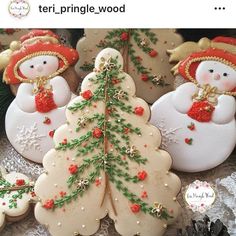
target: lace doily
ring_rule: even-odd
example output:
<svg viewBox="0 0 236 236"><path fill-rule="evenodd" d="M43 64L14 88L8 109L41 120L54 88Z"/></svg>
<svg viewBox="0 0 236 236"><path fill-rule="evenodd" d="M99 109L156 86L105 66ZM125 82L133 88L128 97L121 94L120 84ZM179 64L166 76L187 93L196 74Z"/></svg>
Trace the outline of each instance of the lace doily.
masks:
<svg viewBox="0 0 236 236"><path fill-rule="evenodd" d="M218 217L228 228L231 236L236 236L236 154L232 154L230 158L220 166L211 170L199 173L189 173L175 172L180 178L182 182L182 189L178 197L178 200L182 207L182 210L176 222L167 229L165 236L176 236L176 228L185 228L185 226L190 224L191 218L196 219L202 219L205 214L209 216L211 220L216 220ZM217 197L213 207L203 214L196 212L192 212L186 205L183 198L186 186L197 179L211 183L215 188ZM25 159L14 150L7 139L5 133L0 133L0 165L4 166L9 171L17 171L26 174L34 180L36 180L43 170L41 165L30 162ZM1 236L50 236L46 228L38 224L35 219L32 211L28 217L22 221L8 225L1 233ZM112 220L108 218L103 219L101 225L100 230L93 236L117 236L119 235L115 230ZM212 158L209 154L209 158Z"/></svg>

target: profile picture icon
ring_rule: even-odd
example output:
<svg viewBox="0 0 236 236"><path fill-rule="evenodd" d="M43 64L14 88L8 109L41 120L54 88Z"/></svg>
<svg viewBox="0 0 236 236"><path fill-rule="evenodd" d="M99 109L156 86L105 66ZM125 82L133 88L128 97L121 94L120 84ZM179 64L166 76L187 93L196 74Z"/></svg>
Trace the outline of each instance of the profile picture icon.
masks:
<svg viewBox="0 0 236 236"><path fill-rule="evenodd" d="M11 0L8 6L8 11L10 15L16 18L21 19L25 17L29 14L30 10L30 6L28 1L26 0Z"/></svg>

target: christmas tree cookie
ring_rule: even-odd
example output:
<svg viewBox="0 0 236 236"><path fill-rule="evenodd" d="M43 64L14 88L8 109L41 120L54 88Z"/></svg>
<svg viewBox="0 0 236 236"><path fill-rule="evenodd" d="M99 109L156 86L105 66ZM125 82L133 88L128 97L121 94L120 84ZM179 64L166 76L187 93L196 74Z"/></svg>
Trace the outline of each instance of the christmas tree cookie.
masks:
<svg viewBox="0 0 236 236"><path fill-rule="evenodd" d="M166 53L166 49L172 49L179 45L182 41L181 36L172 29L92 29L85 29L85 37L80 40L77 45L77 50L81 56L81 60L77 64L75 68L79 76L83 77L92 71L95 56L102 48L111 47L120 51L125 61L124 71L133 77L136 87L138 96L144 99L147 103L152 103L162 95L173 89L173 76L170 72L171 66L168 61L168 57Z"/></svg>
<svg viewBox="0 0 236 236"><path fill-rule="evenodd" d="M78 58L78 54L76 50L65 46L59 43L57 35L47 30L33 30L28 34L23 36L19 42L13 41L8 50L0 54L0 66L6 67L4 73L3 78L6 83L14 85L20 84L17 92L16 97L10 105L6 113L5 124L7 137L15 149L24 157L35 162L41 163L45 153L53 147L53 141L52 139L55 129L66 122L65 111L67 105L71 98L72 94L68 84L62 75L70 66L77 62Z"/></svg>
<svg viewBox="0 0 236 236"><path fill-rule="evenodd" d="M149 107L142 99L135 97L135 86L131 77L123 71L123 60L121 54L114 49L108 48L101 51L96 58L94 71L86 76L82 84L81 95L70 102L66 111L67 123L56 130L54 137L55 147L46 154L43 160L45 171L37 180L35 190L41 201L35 207L35 216L40 223L47 225L51 234L56 236L83 235L93 235L99 228L101 219L107 215L114 220L116 230L122 235L129 236L134 235L155 236L163 234L168 224L173 222L178 215L180 206L176 200L176 196L180 189L180 179L175 175L168 171L172 162L168 153L159 149L161 139L160 132L153 126L147 123L150 115Z"/></svg>
<svg viewBox="0 0 236 236"><path fill-rule="evenodd" d="M236 126L235 117L236 105L234 96L236 96L236 39L225 37L219 37L210 42L208 39L208 44L209 48L205 50L200 49L196 43L192 48L188 46L183 53L192 51L192 53L179 63L176 68L181 76L188 82L180 86L174 91L163 96L152 105L152 112L151 123L162 129L164 138L166 141L165 149L173 156L173 167L178 170L190 172L204 171L215 167L223 162L230 155L234 148L236 143ZM182 49L185 49L183 44Z"/></svg>
<svg viewBox="0 0 236 236"><path fill-rule="evenodd" d="M30 182L28 177L20 173L12 172L8 174L4 173L5 172L0 172L0 230L3 229L6 222L13 222L18 221L24 218L29 212L31 204L35 198L34 187L34 183Z"/></svg>

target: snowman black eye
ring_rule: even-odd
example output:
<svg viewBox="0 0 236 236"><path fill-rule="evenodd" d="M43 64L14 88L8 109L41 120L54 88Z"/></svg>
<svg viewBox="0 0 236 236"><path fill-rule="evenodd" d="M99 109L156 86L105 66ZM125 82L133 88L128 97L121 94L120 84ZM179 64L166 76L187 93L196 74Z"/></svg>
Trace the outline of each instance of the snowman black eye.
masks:
<svg viewBox="0 0 236 236"><path fill-rule="evenodd" d="M43 61L43 64L47 64L47 61Z"/></svg>
<svg viewBox="0 0 236 236"><path fill-rule="evenodd" d="M227 73L223 73L223 76L226 77L230 74Z"/></svg>
<svg viewBox="0 0 236 236"><path fill-rule="evenodd" d="M212 69L210 69L209 72L212 73L215 71Z"/></svg>
<svg viewBox="0 0 236 236"><path fill-rule="evenodd" d="M29 67L33 69L34 67L34 65L32 65Z"/></svg>

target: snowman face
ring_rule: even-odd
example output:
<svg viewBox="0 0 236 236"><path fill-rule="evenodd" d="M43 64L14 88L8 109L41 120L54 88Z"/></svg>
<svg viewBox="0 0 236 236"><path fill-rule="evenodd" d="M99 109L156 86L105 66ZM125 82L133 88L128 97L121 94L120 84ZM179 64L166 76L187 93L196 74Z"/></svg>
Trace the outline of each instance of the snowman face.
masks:
<svg viewBox="0 0 236 236"><path fill-rule="evenodd" d="M229 91L233 90L236 86L236 71L231 67L224 64L220 62L214 61L204 61L199 64L199 65L196 71L196 79L200 85L208 84L212 86L213 87L217 87L219 91Z"/></svg>
<svg viewBox="0 0 236 236"><path fill-rule="evenodd" d="M19 67L20 70L23 75L24 76L29 79L35 79L38 77L42 77L46 76L46 77L52 74L58 70L59 66L59 61L57 57L55 56L51 56L43 55L41 56L37 56L27 60L22 63Z"/></svg>

